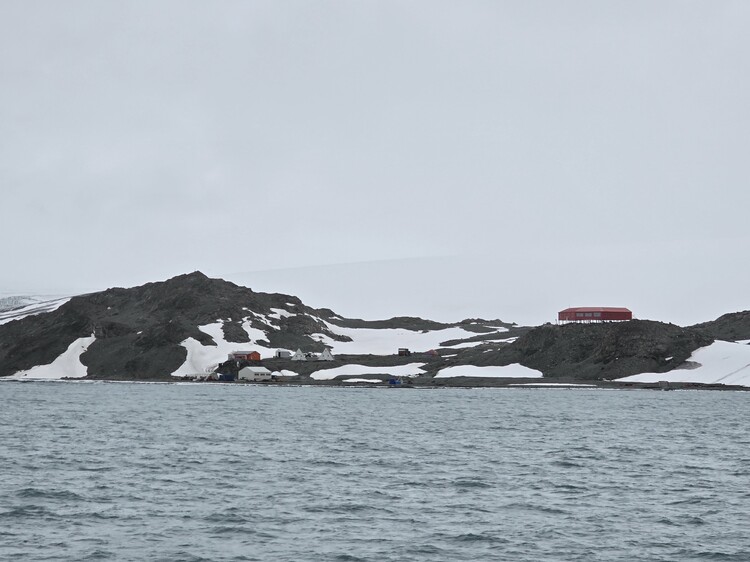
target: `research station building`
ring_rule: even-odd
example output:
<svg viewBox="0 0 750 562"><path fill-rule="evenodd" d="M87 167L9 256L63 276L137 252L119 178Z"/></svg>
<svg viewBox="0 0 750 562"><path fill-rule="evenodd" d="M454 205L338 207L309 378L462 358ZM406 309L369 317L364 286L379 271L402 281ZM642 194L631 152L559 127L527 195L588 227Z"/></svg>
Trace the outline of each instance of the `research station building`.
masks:
<svg viewBox="0 0 750 562"><path fill-rule="evenodd" d="M598 322L625 321L632 320L632 313L629 309L620 307L572 307L558 312L558 322L581 322L585 323Z"/></svg>

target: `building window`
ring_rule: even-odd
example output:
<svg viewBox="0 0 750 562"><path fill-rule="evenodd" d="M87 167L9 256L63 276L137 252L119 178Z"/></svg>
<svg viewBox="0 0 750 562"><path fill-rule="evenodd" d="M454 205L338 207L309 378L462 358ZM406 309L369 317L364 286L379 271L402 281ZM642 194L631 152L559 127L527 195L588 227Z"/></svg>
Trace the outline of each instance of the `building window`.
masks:
<svg viewBox="0 0 750 562"><path fill-rule="evenodd" d="M601 312L597 312L593 313L593 316L596 318L601 318Z"/></svg>

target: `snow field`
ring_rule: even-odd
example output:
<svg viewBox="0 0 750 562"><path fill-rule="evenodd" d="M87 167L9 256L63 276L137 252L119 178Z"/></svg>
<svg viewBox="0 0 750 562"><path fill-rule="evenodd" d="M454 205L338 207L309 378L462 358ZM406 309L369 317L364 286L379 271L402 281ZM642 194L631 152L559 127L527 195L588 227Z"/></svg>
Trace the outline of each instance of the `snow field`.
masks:
<svg viewBox="0 0 750 562"><path fill-rule="evenodd" d="M508 386L519 387L544 387L567 388L597 388L597 386L593 384L569 383L517 383L513 384L509 384Z"/></svg>
<svg viewBox="0 0 750 562"><path fill-rule="evenodd" d="M272 313L268 315L268 317L277 319L281 319L283 317L290 317L295 316L295 314L283 309L275 308L271 308Z"/></svg>
<svg viewBox="0 0 750 562"><path fill-rule="evenodd" d="M332 348L332 353L345 354L367 354L384 355L395 354L399 348L407 348L413 351L425 351L440 348L440 343L449 340L464 339L478 335L458 327L423 332L401 329L344 328L323 321L332 333L350 337L354 341L348 342L338 342L323 334L313 334L314 338ZM468 346L459 343L455 348ZM469 344L475 346L480 342Z"/></svg>
<svg viewBox="0 0 750 562"><path fill-rule="evenodd" d="M434 378L467 377L481 377L504 378L540 378L543 376L541 372L523 366L519 364L513 364L506 366L455 366L441 369Z"/></svg>
<svg viewBox="0 0 750 562"><path fill-rule="evenodd" d="M349 375L356 376L372 374L387 374L393 376L401 376L408 377L417 376L425 372L421 367L425 364L423 363L411 363L411 364L396 366L367 366L354 364L328 369L322 369L314 372L310 375L313 380L330 380L342 375Z"/></svg>
<svg viewBox="0 0 750 562"><path fill-rule="evenodd" d="M266 334L262 330L251 327L249 319L241 324L251 341L245 343L229 342L225 341L222 327L224 322L219 319L216 323L199 326L199 330L212 337L217 346L205 346L190 336L180 344L187 349L187 356L185 361L177 370L172 373L173 376L183 376L205 374L207 369L212 369L218 364L226 361L229 353L240 349L251 348L255 349L258 345L257 340L266 339Z"/></svg>
<svg viewBox="0 0 750 562"><path fill-rule="evenodd" d="M689 361L699 364L697 368L687 369L678 369L665 373L643 373L623 378L617 380L621 382L633 382L650 383L662 381L673 382L691 382L707 384L718 384L750 386L750 346L744 344L724 341L715 341L712 345L697 349L691 356Z"/></svg>
<svg viewBox="0 0 750 562"><path fill-rule="evenodd" d="M273 370L272 375L277 376L290 377L294 377L299 376L299 374L295 372L290 370L285 370L283 369L279 371L274 371Z"/></svg>
<svg viewBox="0 0 750 562"><path fill-rule="evenodd" d="M77 339L59 356L51 364L36 366L28 370L18 372L8 378L8 380L33 379L56 380L64 377L73 378L81 378L87 376L87 367L81 363L80 357L96 339L93 335L91 336Z"/></svg>

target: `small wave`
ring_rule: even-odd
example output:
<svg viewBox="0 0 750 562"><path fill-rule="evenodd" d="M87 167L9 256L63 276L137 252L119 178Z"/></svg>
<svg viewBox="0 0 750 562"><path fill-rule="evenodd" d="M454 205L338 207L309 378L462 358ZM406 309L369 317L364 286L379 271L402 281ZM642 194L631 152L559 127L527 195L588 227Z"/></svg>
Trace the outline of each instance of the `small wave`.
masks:
<svg viewBox="0 0 750 562"><path fill-rule="evenodd" d="M389 512L389 510L366 504L356 503L348 503L344 504L324 505L315 505L301 508L306 512L313 513L347 514L369 511L378 511Z"/></svg>
<svg viewBox="0 0 750 562"><path fill-rule="evenodd" d="M250 520L246 517L236 512L236 509L231 509L226 512L222 512L214 513L204 518L208 522L214 522L219 521L225 524L236 524L240 525L248 523Z"/></svg>
<svg viewBox="0 0 750 562"><path fill-rule="evenodd" d="M705 502L707 498L697 497L691 497L693 498L680 499L667 502L667 505L694 505L701 504Z"/></svg>
<svg viewBox="0 0 750 562"><path fill-rule="evenodd" d="M699 560L734 562L747 562L748 558L748 552L731 553L718 551L686 551L688 552L683 551L687 558Z"/></svg>
<svg viewBox="0 0 750 562"><path fill-rule="evenodd" d="M82 466L77 469L86 472L103 472L112 471L114 467L107 466L103 466L99 467L95 466Z"/></svg>
<svg viewBox="0 0 750 562"><path fill-rule="evenodd" d="M504 509L517 510L531 511L535 511L539 512L560 515L566 515L570 512L557 508L545 506L529 504L525 503L511 503L503 506Z"/></svg>
<svg viewBox="0 0 750 562"><path fill-rule="evenodd" d="M439 555L444 553L444 550L434 545L428 544L422 544L420 545L415 545L408 549L408 553L418 555L424 554L433 555Z"/></svg>
<svg viewBox="0 0 750 562"><path fill-rule="evenodd" d="M349 466L349 463L340 462L326 459L327 460L316 460L312 461L312 464L316 466Z"/></svg>
<svg viewBox="0 0 750 562"><path fill-rule="evenodd" d="M212 559L206 558L183 551L178 551L164 557L159 558L154 562L172 562L176 560L183 562L212 562Z"/></svg>
<svg viewBox="0 0 750 562"><path fill-rule="evenodd" d="M115 519L119 521L134 520L138 518L135 516L124 516L120 514L112 513L96 512L85 514L89 517L95 520L113 520Z"/></svg>
<svg viewBox="0 0 750 562"><path fill-rule="evenodd" d="M498 537L482 533L483 534L471 533L465 533L453 537L453 540L460 542L508 542L507 539L502 539Z"/></svg>
<svg viewBox="0 0 750 562"><path fill-rule="evenodd" d="M657 520L657 523L663 524L665 525L678 527L685 526L698 526L707 525L706 521L702 518L698 516L688 516L684 517L680 517L676 519L672 518L663 517Z"/></svg>
<svg viewBox="0 0 750 562"><path fill-rule="evenodd" d="M35 488L24 488L19 490L16 495L21 498L38 498L62 500L84 501L83 497L73 492L65 490L46 490Z"/></svg>
<svg viewBox="0 0 750 562"><path fill-rule="evenodd" d="M80 560L106 560L115 558L115 554L109 551L98 549L88 554L83 556Z"/></svg>
<svg viewBox="0 0 750 562"><path fill-rule="evenodd" d="M428 488L434 485L432 482L426 481L408 481L395 484L400 488Z"/></svg>
<svg viewBox="0 0 750 562"><path fill-rule="evenodd" d="M488 483L481 480L475 479L462 478L457 480L453 482L453 486L460 488L490 488L493 486Z"/></svg>
<svg viewBox="0 0 750 562"><path fill-rule="evenodd" d="M35 518L55 515L49 510L43 506L31 505L21 506L12 508L9 510L4 512L0 512L0 519L8 519Z"/></svg>
<svg viewBox="0 0 750 562"><path fill-rule="evenodd" d="M210 531L213 534L225 535L226 534L246 534L249 530L248 528L240 526L233 526L224 525L211 528Z"/></svg>
<svg viewBox="0 0 750 562"><path fill-rule="evenodd" d="M564 491L577 492L588 491L588 488L584 486L580 486L568 483L558 484L552 483L551 486L557 490Z"/></svg>
<svg viewBox="0 0 750 562"><path fill-rule="evenodd" d="M583 467L583 465L572 461L566 460L556 460L551 463L554 466L565 468L579 468Z"/></svg>

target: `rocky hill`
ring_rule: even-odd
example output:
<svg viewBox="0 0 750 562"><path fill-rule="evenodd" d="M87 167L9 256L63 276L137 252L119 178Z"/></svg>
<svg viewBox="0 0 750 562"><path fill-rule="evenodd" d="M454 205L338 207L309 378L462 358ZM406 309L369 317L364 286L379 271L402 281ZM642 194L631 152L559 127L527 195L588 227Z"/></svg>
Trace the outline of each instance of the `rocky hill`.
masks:
<svg viewBox="0 0 750 562"><path fill-rule="evenodd" d="M750 340L750 311L737 312L725 314L713 321L702 323L691 327L706 334L716 339L728 341Z"/></svg>
<svg viewBox="0 0 750 562"><path fill-rule="evenodd" d="M62 355L76 341L94 335L93 340L79 357L89 376L103 378L158 378L177 372L186 362L189 342L198 348L209 348L228 343L237 348L253 346L269 349L301 349L320 352L332 343L352 342L344 332L348 328L358 330L385 330L398 328L415 332L441 331L454 326L464 326L460 333L464 338L486 337L509 325L496 320L491 322L495 328L489 328L476 319L450 325L406 316L378 322L343 318L328 309L314 309L303 304L299 298L289 295L261 293L218 279L211 279L198 271L163 281L128 289L114 288L102 292L74 297L52 312L28 316L0 325L0 377L51 363ZM204 364L201 369L210 369L212 364Z"/></svg>
<svg viewBox="0 0 750 562"><path fill-rule="evenodd" d="M461 361L479 365L506 365L516 363L542 372L545 377L561 377L587 380L614 379L644 372L666 372L681 366L696 349L711 344L714 338L702 331L653 321L635 320L627 322L588 324L543 325L530 330L512 344L493 351L478 349L468 350L457 359Z"/></svg>
<svg viewBox="0 0 750 562"><path fill-rule="evenodd" d="M258 349L274 371L291 370L304 377L322 369L364 367L383 376L407 367L425 381L454 366L497 367L519 365L545 377L563 380L610 380L646 372L665 373L688 366L692 353L718 340L750 339L750 312L727 314L716 320L685 328L655 321L637 320L622 323L547 325L523 328L500 320L469 319L450 324L409 317L373 321L343 318L330 309L314 309L291 295L261 293L197 272L129 289L118 288L43 304L33 315L28 307L9 310L0 319L0 377L25 373L45 365L56 375L128 379L155 379L206 373L225 361L229 350ZM331 348L337 356L328 364L269 359L275 349L294 350L300 348L309 353ZM397 356L398 347L411 347L415 356ZM70 374L71 365L77 365L83 373Z"/></svg>
<svg viewBox="0 0 750 562"><path fill-rule="evenodd" d="M80 358L91 376L123 376L137 378L152 378L172 373L185 361L186 351L180 344L189 337L210 346L211 338L198 327L222 319L225 339L240 345L251 341L242 324L268 332L267 346L303 345L321 348L319 343L308 338L311 333L323 333L334 339L342 337L329 332L326 326L306 314L314 311L302 304L298 298L286 295L258 293L225 281L210 279L198 271L165 281L129 289L115 288L98 293L75 297L53 312L31 316L0 326L0 377L49 363L59 356L77 339L95 334L95 340ZM274 308L302 314L278 319L284 329L274 331L265 323Z"/></svg>

